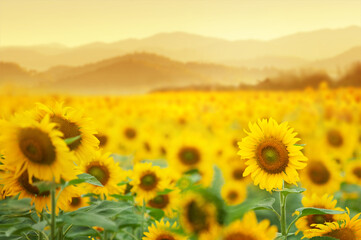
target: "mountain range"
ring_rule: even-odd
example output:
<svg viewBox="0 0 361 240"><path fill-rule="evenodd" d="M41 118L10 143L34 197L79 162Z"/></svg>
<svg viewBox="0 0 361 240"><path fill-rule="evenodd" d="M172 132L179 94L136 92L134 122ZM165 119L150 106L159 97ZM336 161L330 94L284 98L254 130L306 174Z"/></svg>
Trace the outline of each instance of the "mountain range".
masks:
<svg viewBox="0 0 361 240"><path fill-rule="evenodd" d="M336 30L322 30L296 34L269 41L244 40L238 41L230 41L183 33L168 33L158 34L148 38L123 40L115 43L94 43L82 46L71 48L58 44L43 45L28 47L6 47L0 48L0 84L10 84L62 91L93 93L143 93L153 89L172 88L183 88L200 85L209 86L221 86L254 85L266 79L276 79L285 72L302 70L315 71L324 70L333 78L338 79L354 62L361 62L361 27L350 27Z"/></svg>
<svg viewBox="0 0 361 240"><path fill-rule="evenodd" d="M333 57L360 45L361 41L361 27L353 26L347 28L333 29L323 29L315 31L297 33L268 41L254 40L240 40L232 41L181 32L163 33L141 39L128 39L110 43L97 42L75 47L68 47L58 44L53 44L22 47L23 46L0 47L0 61L17 63L26 68L42 71L58 65L78 66L136 52L150 52L183 62L203 62L230 65L240 67L273 67L283 69L298 67L324 59Z"/></svg>

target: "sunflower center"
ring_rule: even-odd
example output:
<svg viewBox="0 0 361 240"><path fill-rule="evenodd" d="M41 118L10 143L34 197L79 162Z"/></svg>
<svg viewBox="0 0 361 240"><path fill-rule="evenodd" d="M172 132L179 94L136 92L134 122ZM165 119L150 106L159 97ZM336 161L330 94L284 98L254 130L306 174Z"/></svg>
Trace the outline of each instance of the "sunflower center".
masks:
<svg viewBox="0 0 361 240"><path fill-rule="evenodd" d="M165 208L169 203L169 196L167 195L160 195L156 196L156 197L152 199L148 202L151 207L161 209Z"/></svg>
<svg viewBox="0 0 361 240"><path fill-rule="evenodd" d="M20 131L19 136L19 146L21 151L25 156L27 158L32 162L40 164L49 165L53 163L56 159L56 153L55 148L49 136L45 133L39 129L35 128L25 128Z"/></svg>
<svg viewBox="0 0 361 240"><path fill-rule="evenodd" d="M140 187L143 189L148 191L153 189L156 188L158 181L158 180L155 174L153 173L148 173L141 177L140 182Z"/></svg>
<svg viewBox="0 0 361 240"><path fill-rule="evenodd" d="M337 229L330 232L323 236L325 236L332 237L337 239L344 240L356 240L356 236L353 230L352 230L348 228L344 228L342 229Z"/></svg>
<svg viewBox="0 0 361 240"><path fill-rule="evenodd" d="M238 193L235 191L231 191L227 194L227 198L231 201L233 201L237 199L238 197Z"/></svg>
<svg viewBox="0 0 361 240"><path fill-rule="evenodd" d="M330 145L332 145L334 147L339 147L343 145L343 138L340 132L336 130L329 130L327 134L327 139Z"/></svg>
<svg viewBox="0 0 361 240"><path fill-rule="evenodd" d="M245 169L235 169L233 172L233 178L237 180L241 180L244 179L243 174Z"/></svg>
<svg viewBox="0 0 361 240"><path fill-rule="evenodd" d="M237 139L233 139L232 144L234 148L238 149L238 144L239 140Z"/></svg>
<svg viewBox="0 0 361 240"><path fill-rule="evenodd" d="M103 186L108 182L109 178L109 170L104 166L102 166L98 163L93 163L89 166L88 167L86 172L91 175L95 177Z"/></svg>
<svg viewBox="0 0 361 240"><path fill-rule="evenodd" d="M151 152L151 147L149 143L148 142L144 142L144 144L143 145L146 152Z"/></svg>
<svg viewBox="0 0 361 240"><path fill-rule="evenodd" d="M226 240L257 240L253 238L253 237L246 234L240 233L234 233L230 234L223 239Z"/></svg>
<svg viewBox="0 0 361 240"><path fill-rule="evenodd" d="M30 194L38 196L49 196L50 194L50 192L49 191L45 191L41 193L40 192L37 186L34 185L29 183L29 176L27 171L26 171L21 175L19 176L18 181L18 182L22 187L24 189ZM34 177L32 178L33 182L37 182L40 180Z"/></svg>
<svg viewBox="0 0 361 240"><path fill-rule="evenodd" d="M283 172L286 168L288 164L289 160L288 153L286 146L281 142L275 139L271 138L267 139L266 139L261 143L259 144L256 155L258 164L264 171L274 174Z"/></svg>
<svg viewBox="0 0 361 240"><path fill-rule="evenodd" d="M175 240L175 239L172 235L166 234L162 234L158 236L157 237L155 240Z"/></svg>
<svg viewBox="0 0 361 240"><path fill-rule="evenodd" d="M330 172L324 164L325 163L319 162L310 162L308 166L308 174L312 182L316 184L321 185L326 184L329 180L331 176Z"/></svg>
<svg viewBox="0 0 361 240"><path fill-rule="evenodd" d="M70 205L74 207L76 207L80 205L81 201L81 197L72 197L72 199Z"/></svg>
<svg viewBox="0 0 361 240"><path fill-rule="evenodd" d="M184 147L179 151L178 156L182 163L186 165L194 165L196 164L201 160L199 151L196 148L192 147Z"/></svg>
<svg viewBox="0 0 361 240"><path fill-rule="evenodd" d="M361 167L355 167L357 168L353 169L353 173L357 178L361 179Z"/></svg>
<svg viewBox="0 0 361 240"><path fill-rule="evenodd" d="M196 201L191 201L188 205L186 209L186 217L188 221L192 227L194 231L194 232L198 233L209 229L209 224L207 221L207 217L208 219L207 213L201 205L200 207Z"/></svg>
<svg viewBox="0 0 361 240"><path fill-rule="evenodd" d="M99 141L99 147L103 147L106 146L106 145L108 141L108 137L106 135L100 134L95 134L95 136Z"/></svg>
<svg viewBox="0 0 361 240"><path fill-rule="evenodd" d="M135 129L131 128L127 128L124 130L124 134L126 138L132 140L130 139L134 139L137 135L137 133Z"/></svg>
<svg viewBox="0 0 361 240"><path fill-rule="evenodd" d="M51 121L58 124L58 129L63 133L63 137L64 139L78 137L76 136L81 136L81 133L78 125L60 116L55 115L51 117ZM81 137L70 144L68 146L70 150L74 150L78 148L80 146L81 142Z"/></svg>
<svg viewBox="0 0 361 240"><path fill-rule="evenodd" d="M311 215L307 216L308 226L312 227L310 228L315 228L310 225L314 224L324 224L326 222L334 222L333 215L329 214L323 215L319 215L315 214L317 215Z"/></svg>

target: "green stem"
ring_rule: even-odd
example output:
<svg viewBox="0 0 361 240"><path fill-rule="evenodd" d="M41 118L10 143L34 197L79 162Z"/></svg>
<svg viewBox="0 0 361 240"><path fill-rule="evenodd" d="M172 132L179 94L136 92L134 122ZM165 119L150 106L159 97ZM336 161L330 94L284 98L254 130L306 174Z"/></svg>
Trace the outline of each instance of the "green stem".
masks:
<svg viewBox="0 0 361 240"><path fill-rule="evenodd" d="M280 193L280 203L281 219L280 217L281 232L282 236L284 236L286 240L287 238L287 234L286 227L287 229L286 216L286 197L281 191Z"/></svg>
<svg viewBox="0 0 361 240"><path fill-rule="evenodd" d="M59 225L58 232L58 238L59 240L63 240L63 225L61 225L60 227Z"/></svg>
<svg viewBox="0 0 361 240"><path fill-rule="evenodd" d="M55 187L52 187L51 192L51 238L49 239L54 240L55 240L55 231L56 225L55 221L56 215L56 200L55 191Z"/></svg>
<svg viewBox="0 0 361 240"><path fill-rule="evenodd" d="M108 240L107 232L108 231L104 230L103 235L104 237L103 238L104 240Z"/></svg>
<svg viewBox="0 0 361 240"><path fill-rule="evenodd" d="M142 240L143 235L144 231L145 215L145 204L146 206L145 201L143 198L142 214L141 229L139 239Z"/></svg>

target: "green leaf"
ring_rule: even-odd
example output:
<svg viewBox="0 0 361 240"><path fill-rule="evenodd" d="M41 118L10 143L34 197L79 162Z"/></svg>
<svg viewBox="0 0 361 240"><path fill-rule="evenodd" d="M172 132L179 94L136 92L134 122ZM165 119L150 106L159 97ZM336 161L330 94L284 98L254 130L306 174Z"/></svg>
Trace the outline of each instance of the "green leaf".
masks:
<svg viewBox="0 0 361 240"><path fill-rule="evenodd" d="M117 184L118 186L122 186L127 184L131 181L123 181Z"/></svg>
<svg viewBox="0 0 361 240"><path fill-rule="evenodd" d="M165 195L173 191L173 189L165 189L162 191L160 191L156 194L159 195Z"/></svg>
<svg viewBox="0 0 361 240"><path fill-rule="evenodd" d="M82 137L79 135L77 136L65 139L64 140L67 145L69 145L80 139Z"/></svg>
<svg viewBox="0 0 361 240"><path fill-rule="evenodd" d="M296 187L294 188L285 188L281 190L275 190L279 192L280 192L284 195L287 196L288 194L297 193L302 193L307 190L304 188Z"/></svg>
<svg viewBox="0 0 361 240"><path fill-rule="evenodd" d="M281 235L282 236L278 236L274 239L277 240L282 240L286 239L286 237Z"/></svg>
<svg viewBox="0 0 361 240"><path fill-rule="evenodd" d="M104 187L103 186L93 175L92 175L85 173L81 173L83 174L77 175L79 179L84 180L84 182L98 186ZM78 182L79 185L79 181L75 181Z"/></svg>
<svg viewBox="0 0 361 240"><path fill-rule="evenodd" d="M40 181L38 182L34 182L33 185L34 185L39 189L39 193L49 192L50 190L54 188L55 189L58 185L56 183L47 181Z"/></svg>
<svg viewBox="0 0 361 240"><path fill-rule="evenodd" d="M92 213L80 213L82 214L77 214L73 216L64 216L64 222L69 223L67 224L72 224L75 226L81 226L92 227L96 226L104 228L106 230L115 231L113 232L117 231L117 227L115 223L109 219L101 215Z"/></svg>
<svg viewBox="0 0 361 240"><path fill-rule="evenodd" d="M296 146L302 146L303 147L307 145L305 144L293 144Z"/></svg>
<svg viewBox="0 0 361 240"><path fill-rule="evenodd" d="M274 211L273 207L271 206L274 204L275 200L274 198L266 198L268 199L248 200L243 203L239 205L234 206L230 206L226 209L227 213L226 224L228 224L234 221L234 220L241 219L246 212L253 210L270 210Z"/></svg>
<svg viewBox="0 0 361 240"><path fill-rule="evenodd" d="M299 214L297 218L299 218L310 215L317 215L334 214L342 214L346 212L344 211L339 211L327 209L316 208L310 207L302 207L304 208L299 208L295 210L295 212L299 212Z"/></svg>
<svg viewBox="0 0 361 240"><path fill-rule="evenodd" d="M12 213L16 213L25 212L29 213L30 210L34 208L33 207L31 204L31 200L30 198L16 199L11 198L4 200L0 201L0 210L3 211Z"/></svg>
<svg viewBox="0 0 361 240"><path fill-rule="evenodd" d="M361 186L356 184L352 184L342 183L341 186L341 190L345 192L350 193L361 192Z"/></svg>
<svg viewBox="0 0 361 240"><path fill-rule="evenodd" d="M275 240L283 240L287 238L280 233L277 233L277 238L276 236ZM288 232L287 237L290 237L296 234L294 233L289 233Z"/></svg>
<svg viewBox="0 0 361 240"><path fill-rule="evenodd" d="M317 208L307 207L302 207L304 208L299 208L295 210L295 214L296 213L298 212L298 216L293 220L293 224L294 223L299 219L305 216L312 215L317 215L334 214L342 214L346 212L344 211L338 211L334 210Z"/></svg>
<svg viewBox="0 0 361 240"><path fill-rule="evenodd" d="M32 224L32 228L38 231L43 231L46 226L47 226L47 222L46 221L42 221L37 223L33 225Z"/></svg>
<svg viewBox="0 0 361 240"><path fill-rule="evenodd" d="M158 221L162 218L164 217L164 211L160 209L154 208L149 208L148 206L147 211L148 209L148 214L156 220Z"/></svg>
<svg viewBox="0 0 361 240"><path fill-rule="evenodd" d="M212 181L211 188L214 193L220 196L220 192L223 184L224 184L224 180L223 178L222 171L216 166L213 167L214 171L213 179Z"/></svg>

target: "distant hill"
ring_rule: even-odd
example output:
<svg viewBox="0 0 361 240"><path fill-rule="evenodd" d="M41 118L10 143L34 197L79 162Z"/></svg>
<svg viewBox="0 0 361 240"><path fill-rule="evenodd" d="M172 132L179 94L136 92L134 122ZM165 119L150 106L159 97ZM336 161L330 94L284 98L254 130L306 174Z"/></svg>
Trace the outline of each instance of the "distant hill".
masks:
<svg viewBox="0 0 361 240"><path fill-rule="evenodd" d="M138 52L151 52L171 58L178 61L189 62L212 62L224 64L239 62L238 66L263 68L270 59L276 59L273 63L265 66L284 68L297 66L303 62L319 60L332 57L346 51L351 48L360 45L361 35L361 28L355 26L339 29L325 29L314 31L298 33L268 41L250 40L246 40L230 41L222 39L214 38L179 32L171 33L163 33L142 39L127 39L112 43L106 43L98 42L72 48L68 48L61 45L45 45L30 47L4 47L0 48L0 61L15 62L25 67L39 70L43 70L60 65L68 65L73 66L82 65L92 62L96 62L106 59L129 53ZM249 59L254 59L251 64L244 60Z"/></svg>
<svg viewBox="0 0 361 240"><path fill-rule="evenodd" d="M330 71L334 69L344 70L350 66L350 64L357 62L361 62L361 46L357 46L350 49L338 55L331 58L326 59L318 61L316 61L309 65L311 67L323 69ZM360 42L361 44L361 40L360 38Z"/></svg>
<svg viewBox="0 0 361 240"><path fill-rule="evenodd" d="M159 55L147 53L134 53L78 67L72 67L60 66L38 74L47 81L41 81L40 86L59 90L74 91L109 92L146 92L154 88L173 87L181 87L196 84L217 84L236 85L242 83L247 83L254 82L254 79L260 76L274 75L278 72L274 70L261 71L249 69L230 67L217 64L197 63L194 62L184 63L167 58Z"/></svg>
<svg viewBox="0 0 361 240"><path fill-rule="evenodd" d="M35 77L34 76L35 72L27 70L14 63L0 62L0 84L9 84L25 86L33 86L39 80Z"/></svg>
<svg viewBox="0 0 361 240"><path fill-rule="evenodd" d="M242 86L247 89L302 89L305 85L316 86L322 81L333 82L336 78L328 72L307 68L295 70L280 70L271 67L260 69L256 68L234 67L214 63L192 62L180 62L157 54L141 52L125 55L79 66L72 66L60 65L41 72L26 69L13 63L0 62L0 83L24 86L33 86L39 89L53 90L57 92L105 94L142 93L148 92L154 89L219 89L228 90ZM348 69L343 75L342 86L354 86L359 80L359 67L349 70L349 64ZM360 48L356 48L343 54L323 61L336 62L340 59L351 61L358 57L352 53Z"/></svg>

